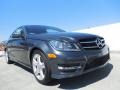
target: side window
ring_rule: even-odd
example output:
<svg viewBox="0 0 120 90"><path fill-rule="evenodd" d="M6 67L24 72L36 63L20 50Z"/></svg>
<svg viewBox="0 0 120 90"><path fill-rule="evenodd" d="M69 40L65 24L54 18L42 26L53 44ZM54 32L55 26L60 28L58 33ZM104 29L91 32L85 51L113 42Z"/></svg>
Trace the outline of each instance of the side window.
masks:
<svg viewBox="0 0 120 90"><path fill-rule="evenodd" d="M49 33L60 32L54 29L47 29L46 31Z"/></svg>
<svg viewBox="0 0 120 90"><path fill-rule="evenodd" d="M13 38L19 38L19 37L22 33L22 28L19 28L15 30L11 36Z"/></svg>

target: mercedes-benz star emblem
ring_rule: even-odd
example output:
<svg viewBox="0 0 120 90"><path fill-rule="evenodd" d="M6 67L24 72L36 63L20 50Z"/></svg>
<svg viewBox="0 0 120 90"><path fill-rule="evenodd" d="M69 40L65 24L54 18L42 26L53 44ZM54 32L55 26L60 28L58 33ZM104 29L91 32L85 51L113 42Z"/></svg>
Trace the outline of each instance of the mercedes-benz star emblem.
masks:
<svg viewBox="0 0 120 90"><path fill-rule="evenodd" d="M103 46L103 44L100 38L97 38L96 43L99 48L102 48Z"/></svg>

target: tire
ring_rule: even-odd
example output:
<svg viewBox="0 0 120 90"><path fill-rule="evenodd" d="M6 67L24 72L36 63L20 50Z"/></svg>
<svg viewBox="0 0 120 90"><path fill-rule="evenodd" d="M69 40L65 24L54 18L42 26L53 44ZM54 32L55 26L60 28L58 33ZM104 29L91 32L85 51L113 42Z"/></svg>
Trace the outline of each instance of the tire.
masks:
<svg viewBox="0 0 120 90"><path fill-rule="evenodd" d="M10 60L8 51L6 49L5 53L5 57L7 65L8 64L12 64L14 62Z"/></svg>
<svg viewBox="0 0 120 90"><path fill-rule="evenodd" d="M39 50L35 50L32 55L31 61L32 65L32 69L35 77L38 82L42 84L46 85L52 80L51 77L50 71L46 62L46 58L44 54L40 51Z"/></svg>

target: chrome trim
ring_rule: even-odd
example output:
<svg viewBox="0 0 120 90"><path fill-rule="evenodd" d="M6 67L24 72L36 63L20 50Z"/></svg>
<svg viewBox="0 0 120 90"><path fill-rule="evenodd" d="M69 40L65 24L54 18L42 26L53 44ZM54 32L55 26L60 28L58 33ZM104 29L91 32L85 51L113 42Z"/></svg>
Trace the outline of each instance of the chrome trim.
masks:
<svg viewBox="0 0 120 90"><path fill-rule="evenodd" d="M92 49L92 48L94 49L94 48L98 48L99 49L103 48L105 46L105 40L104 39L98 38L96 40L93 41L85 41L85 42L84 41L80 41L80 43L81 45L84 49ZM92 45L92 44L95 44L95 45ZM89 44L91 44L90 46ZM85 47L84 44L85 44ZM99 45L99 44L101 44ZM99 42L98 42L99 41ZM83 44L83 45L82 44ZM88 44L88 45L87 44ZM86 45L87 45L87 46Z"/></svg>
<svg viewBox="0 0 120 90"><path fill-rule="evenodd" d="M101 39L101 41L106 41L103 39Z"/></svg>
<svg viewBox="0 0 120 90"><path fill-rule="evenodd" d="M66 67L58 66L58 69L61 70L66 70L77 69L81 69L82 67L83 66L78 66Z"/></svg>
<svg viewBox="0 0 120 90"><path fill-rule="evenodd" d="M99 48L103 48L104 44L103 39L97 38L96 40L96 44L98 47Z"/></svg>
<svg viewBox="0 0 120 90"><path fill-rule="evenodd" d="M93 41L81 42L79 43L96 43L96 39L95 41Z"/></svg>
<svg viewBox="0 0 120 90"><path fill-rule="evenodd" d="M96 43L96 40L92 41L90 41L84 42L85 41L80 41L80 43ZM101 39L102 42L106 40L102 39Z"/></svg>
<svg viewBox="0 0 120 90"><path fill-rule="evenodd" d="M82 47L85 48L98 48L98 46L91 46L89 47Z"/></svg>

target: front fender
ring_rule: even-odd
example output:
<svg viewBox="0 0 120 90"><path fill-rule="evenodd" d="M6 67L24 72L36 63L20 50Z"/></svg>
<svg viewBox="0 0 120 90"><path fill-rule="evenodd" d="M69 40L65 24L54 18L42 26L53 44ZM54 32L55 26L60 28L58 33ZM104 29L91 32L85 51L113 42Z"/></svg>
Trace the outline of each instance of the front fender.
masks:
<svg viewBox="0 0 120 90"><path fill-rule="evenodd" d="M52 53L53 51L48 42L49 41L37 40L29 40L30 44L29 42L29 53L28 51L30 57L32 51L35 49L39 49L46 57L47 58L48 53Z"/></svg>

